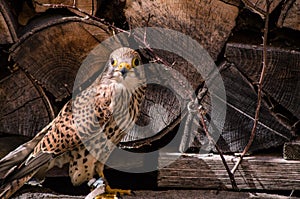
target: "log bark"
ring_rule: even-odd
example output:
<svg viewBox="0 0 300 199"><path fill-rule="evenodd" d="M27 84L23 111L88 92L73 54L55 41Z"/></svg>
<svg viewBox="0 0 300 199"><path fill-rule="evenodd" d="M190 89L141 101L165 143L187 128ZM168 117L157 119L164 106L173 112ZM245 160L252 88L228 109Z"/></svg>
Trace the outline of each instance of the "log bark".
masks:
<svg viewBox="0 0 300 199"><path fill-rule="evenodd" d="M28 72L37 83L43 87L54 96L56 100L60 101L71 95L75 79L77 72L80 67L82 62L94 47L110 35L105 26L97 22L76 17L51 16L38 19L27 26L25 32L18 42L11 48L11 57L22 69ZM93 74L103 66L103 63L99 65L95 68L90 70L88 74Z"/></svg>
<svg viewBox="0 0 300 199"><path fill-rule="evenodd" d="M132 0L127 3L125 10L125 15L128 21L130 28L143 27L159 27L172 29L183 33L197 40L210 54L213 59L216 60L232 30L235 25L235 20L238 14L238 8L234 6L224 3L218 0L193 1L181 0L158 0L150 1Z"/></svg>
<svg viewBox="0 0 300 199"><path fill-rule="evenodd" d="M12 10L6 0L2 0L0 3L0 28L1 32L0 37L0 44L11 44L15 42L18 39L16 31L17 27L17 23L15 17L12 12Z"/></svg>

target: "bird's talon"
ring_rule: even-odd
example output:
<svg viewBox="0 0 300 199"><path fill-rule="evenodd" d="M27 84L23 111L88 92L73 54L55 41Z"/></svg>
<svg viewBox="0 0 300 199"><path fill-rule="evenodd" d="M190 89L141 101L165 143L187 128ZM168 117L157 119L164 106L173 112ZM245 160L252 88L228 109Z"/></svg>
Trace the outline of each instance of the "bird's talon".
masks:
<svg viewBox="0 0 300 199"><path fill-rule="evenodd" d="M114 194L118 196L128 195L132 195L132 191L130 190L114 189L110 188L110 187L108 184L105 188L105 193L110 194Z"/></svg>

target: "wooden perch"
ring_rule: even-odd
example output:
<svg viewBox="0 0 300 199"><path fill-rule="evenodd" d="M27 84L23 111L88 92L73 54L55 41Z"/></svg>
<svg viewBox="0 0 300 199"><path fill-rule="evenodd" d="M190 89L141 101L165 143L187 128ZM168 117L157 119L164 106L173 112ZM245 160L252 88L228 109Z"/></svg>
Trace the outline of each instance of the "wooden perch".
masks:
<svg viewBox="0 0 300 199"><path fill-rule="evenodd" d="M176 160L164 168L160 168L158 178L158 187L186 188L217 189L231 189L231 184L226 171L222 162L218 155L210 155L184 154ZM265 190L300 190L300 174L299 161L289 161L285 160L280 156L253 156L251 157L245 157L235 174L235 178L240 189L244 190L248 189ZM159 165L165 165L174 159L179 154L161 153L159 160ZM233 167L238 158L233 156L224 156L230 167Z"/></svg>

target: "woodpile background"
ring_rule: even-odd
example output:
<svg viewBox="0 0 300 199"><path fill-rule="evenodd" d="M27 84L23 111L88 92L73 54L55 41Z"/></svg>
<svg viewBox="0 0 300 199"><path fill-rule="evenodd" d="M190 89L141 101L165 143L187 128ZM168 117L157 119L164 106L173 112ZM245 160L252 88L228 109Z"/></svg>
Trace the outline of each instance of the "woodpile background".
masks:
<svg viewBox="0 0 300 199"><path fill-rule="evenodd" d="M242 151L249 141L257 102L257 84L261 73L263 49L264 20L267 10L266 0L82 0L0 0L0 157L32 137L55 117L61 108L72 96L76 75L82 75L83 79L83 87L89 85L93 78L100 73L112 48L101 48L101 57L93 49L106 39L121 31L144 27L160 27L178 31L193 38L203 46L217 66L222 77L226 91L226 119L220 138L217 143L224 153L230 154ZM270 6L267 50L267 66L262 90L263 98L255 139L250 149L250 152L264 154L257 157L247 157L237 170L236 179L240 189L295 190L300 189L299 161L287 161L282 159L282 150L285 159L300 159L300 145L298 140L300 124L300 0L272 0ZM155 84L148 85L143 111L138 122L140 126L149 125L147 131L140 132L138 128L133 129L120 145L121 148L137 152L145 151L149 152L165 146L176 135L177 142L174 151L178 152L181 143L188 147L187 152L198 153L200 149L216 151L209 142L198 119L193 122L183 135L178 130L178 126L184 126L188 115L186 108L190 94L176 75L166 77L160 76L160 71L149 68L148 78L167 78L167 84L172 88L180 88L180 93ZM132 188L132 184L128 178L136 177L138 186L151 187L154 181L157 187L205 188L210 189L231 188L231 183L219 157L215 155L206 157L191 154L182 156L174 163L156 173L145 174L148 180L145 185L145 176L139 177L134 174L128 175L109 170L116 176L126 178L123 188ZM198 96L207 88L208 80L203 78L194 67L180 56L164 51L154 49L154 53L160 57L186 78ZM176 153L158 153L157 167L175 157ZM209 117L211 109L210 93L208 91L200 100ZM55 191L65 193L65 181L53 180L52 187ZM78 74L78 70L87 56L91 56L88 70ZM65 170L53 171L47 176L56 177L66 176ZM141 50L144 60L151 63L154 59L147 51ZM232 167L237 160L231 156L225 156L229 166ZM82 193L83 189L68 188L70 194ZM277 152L277 156L263 156L270 153ZM136 159L135 166L144 162ZM126 158L122 163L132 164ZM157 42L164 42L161 38L157 38Z"/></svg>
<svg viewBox="0 0 300 199"><path fill-rule="evenodd" d="M262 64L262 40L264 24L262 17L266 12L266 2L262 0L198 0L194 1L184 0L111 0L91 0L87 1L75 0L29 0L25 1L3 0L0 3L0 122L1 141L13 135L21 135L26 137L16 139L25 140L35 135L39 130L53 119L65 102L71 98L75 78L79 68L86 57L97 45L114 34L116 30L109 24L124 30L142 27L162 27L179 31L198 41L208 52L217 65L225 84L227 99L227 115L224 128L218 143L224 152L241 152L249 140L257 99L257 84ZM285 143L293 140L299 135L300 103L300 43L299 0L273 0L270 7L269 39L267 49L268 64L263 89L263 104L256 136L251 151L280 147ZM154 120L155 125L143 137L152 136L148 141L142 140L140 145L134 145L135 136L139 133L134 130L124 141L121 147L149 150L143 143L148 142L154 147L159 147L170 139L169 133L176 132L176 126L185 120L178 115L183 112L174 94L166 88L149 85L142 115L139 122L146 124ZM157 51L155 52L165 58L173 67L187 78L197 92L203 88L205 81L200 75L196 75L194 70L187 61L169 53ZM197 137L188 143L190 148L195 151L208 142L201 129L196 128L197 132L191 132ZM90 77L101 69L107 57L102 57L92 63L88 76ZM18 144L11 143L3 149L2 155ZM150 117L159 113L160 106L168 111L159 117ZM210 109L209 94L204 99L205 108ZM185 93L179 95L182 100L187 100ZM149 71L156 75L158 71ZM169 84L176 84L176 79ZM108 56L109 50L103 54Z"/></svg>

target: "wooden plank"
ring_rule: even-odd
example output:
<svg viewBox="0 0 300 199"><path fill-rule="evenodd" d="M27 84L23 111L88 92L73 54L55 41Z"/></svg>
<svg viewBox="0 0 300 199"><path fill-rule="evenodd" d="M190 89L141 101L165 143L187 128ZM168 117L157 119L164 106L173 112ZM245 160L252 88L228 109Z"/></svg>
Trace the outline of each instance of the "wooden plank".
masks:
<svg viewBox="0 0 300 199"><path fill-rule="evenodd" d="M179 158L174 161L178 154L174 153L161 153L159 159L159 165L165 165L172 161L172 163L165 167L159 169L158 180L158 187L170 187L175 188L179 187L186 188L217 189L223 188L232 189L230 180L219 155L182 154ZM290 160L285 160L281 157L277 156L252 156L250 157L245 157L235 174L235 178L239 189L245 190L249 189L268 190L300 190L300 161ZM230 168L232 168L238 159L238 157L226 155L225 158Z"/></svg>
<svg viewBox="0 0 300 199"><path fill-rule="evenodd" d="M256 198L263 199L295 199L298 197L290 197L283 195L263 193L245 192L240 192L213 190L181 190L175 189L177 190L134 190L134 195L128 195L122 196L122 199L166 199L164 198L173 199L214 199L218 198L227 199ZM48 190L41 189L35 190L34 188L31 192L27 191L26 192L12 198L13 199L46 199L44 198L51 199L82 199L86 198L83 195L79 196L75 196L59 194L44 193Z"/></svg>

